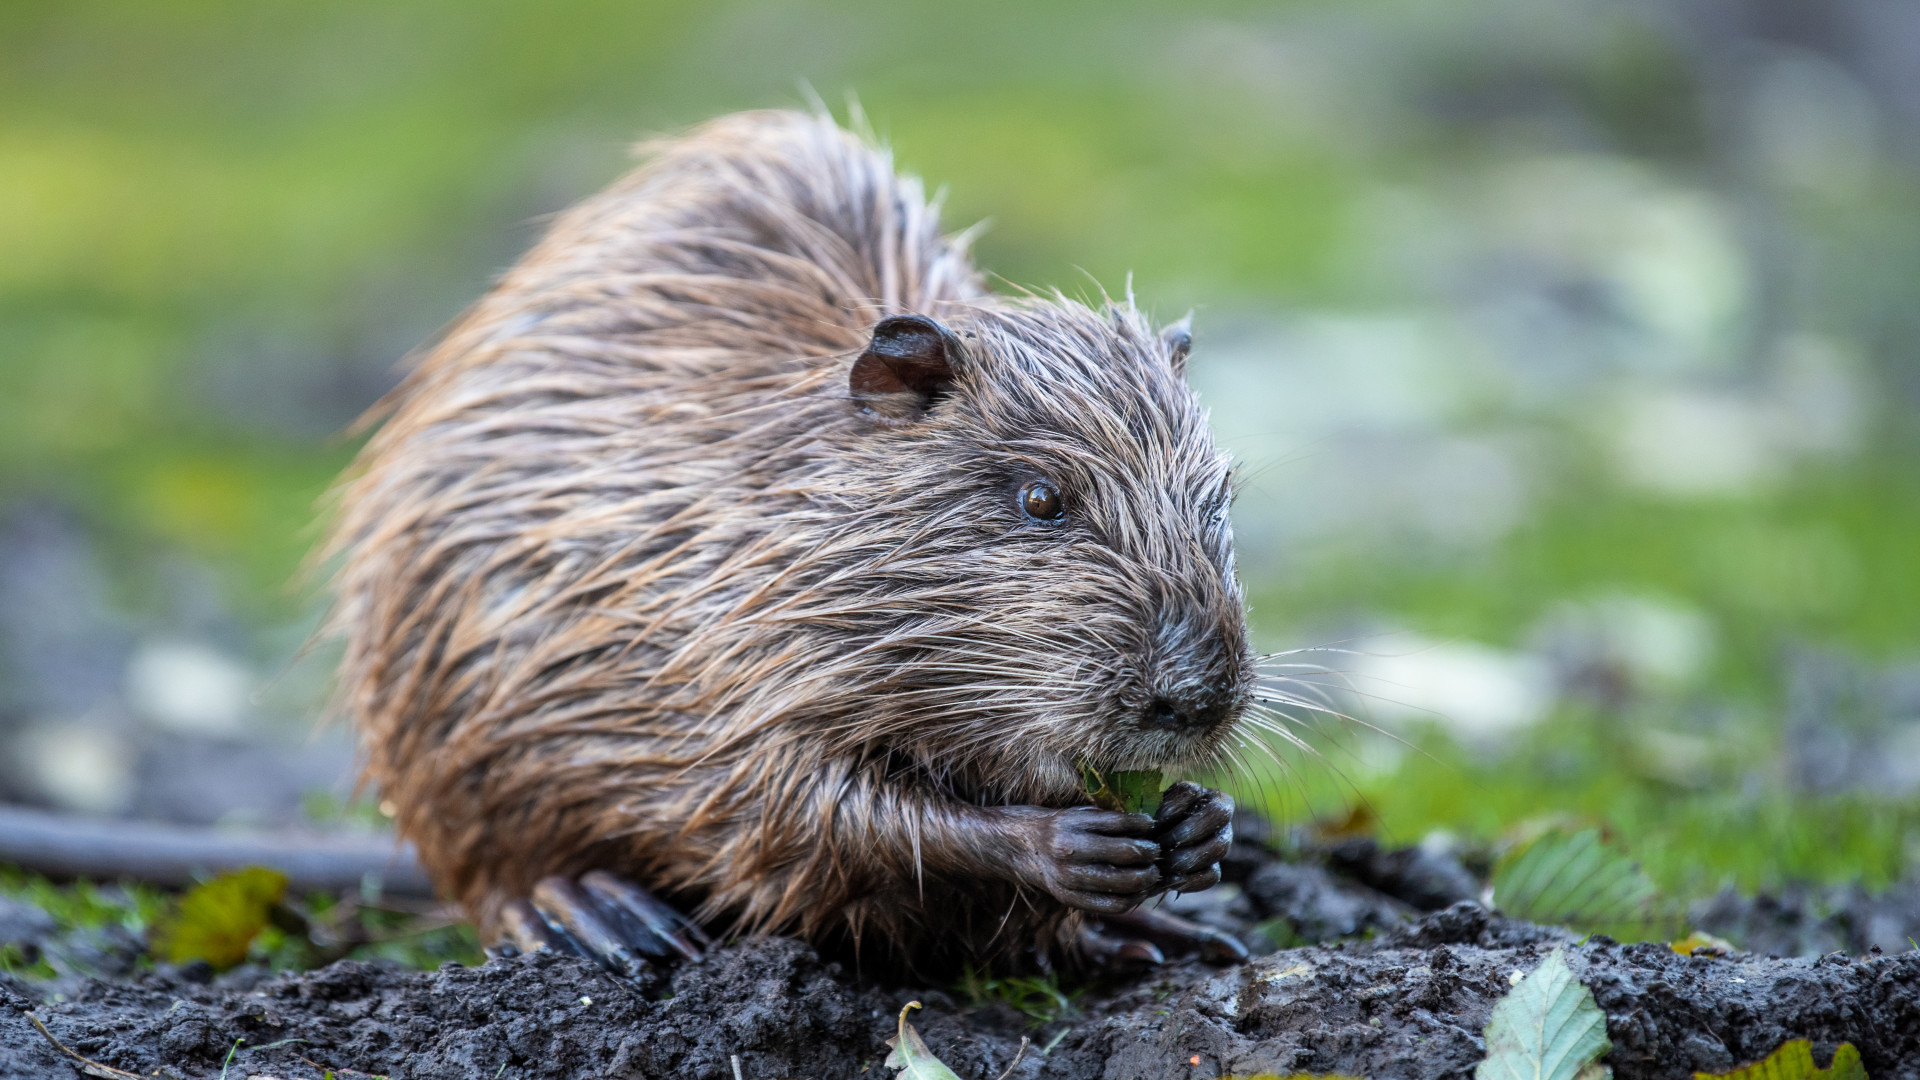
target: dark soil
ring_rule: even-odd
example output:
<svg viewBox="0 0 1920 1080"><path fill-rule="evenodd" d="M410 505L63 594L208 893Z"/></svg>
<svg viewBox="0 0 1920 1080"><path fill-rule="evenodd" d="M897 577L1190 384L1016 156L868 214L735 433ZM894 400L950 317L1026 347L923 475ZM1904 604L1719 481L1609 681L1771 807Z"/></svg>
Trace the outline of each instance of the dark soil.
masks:
<svg viewBox="0 0 1920 1080"><path fill-rule="evenodd" d="M102 1063L148 1076L215 1077L235 1039L244 1039L228 1075L319 1078L325 1068L402 1077L730 1077L733 1054L748 1078L887 1076L881 1065L899 1006L914 998L927 1003L913 1018L934 1051L964 1077L998 1077L1026 1032L1049 1049L1023 1058L1014 1077L1187 1078L1302 1071L1413 1078L1467 1077L1482 1054L1481 1030L1514 971L1527 971L1566 935L1505 920L1464 903L1420 920L1364 947L1291 949L1223 970L1183 962L1111 992L1083 997L1071 1018L1027 1028L1025 1017L1003 1006L965 1009L945 993L864 986L796 942L774 939L731 946L672 974L664 1000L573 959L539 954L419 974L346 961L315 972L269 978L248 990L147 973L124 983L91 982L63 1001L46 1002L27 984L0 975L0 1077L38 1080L72 1074L69 1062L26 1020L33 1009L66 1047ZM1683 958L1664 947L1594 941L1570 949L1572 967L1607 1012L1617 1078L1680 1078L1760 1058L1790 1038L1812 1038L1822 1060L1843 1040L1857 1045L1874 1080L1920 1079L1920 954L1782 960Z"/></svg>
<svg viewBox="0 0 1920 1080"><path fill-rule="evenodd" d="M1301 1072L1352 1074L1377 1080L1471 1076L1491 1006L1557 945L1607 1013L1615 1077L1680 1079L1757 1060L1791 1038L1810 1038L1822 1063L1843 1040L1859 1047L1872 1080L1920 1080L1920 949L1881 950L1861 943L1914 925L1913 887L1878 898L1791 896L1719 900L1700 909L1737 941L1861 947L1863 955L1684 957L1659 944L1626 946L1506 919L1474 903L1479 879L1445 851L1381 851L1365 840L1311 848L1265 836L1252 820L1224 867L1227 884L1176 902L1185 915L1238 933L1266 955L1234 968L1176 961L1134 981L1086 988L1057 1017L1040 1023L1004 1004L969 1002L955 989L900 988L858 978L793 940L771 939L728 945L696 964L626 982L575 959L540 954L425 973L353 961L277 977L248 967L214 979L206 968L139 972L112 935L87 941L107 977L32 983L0 975L0 1080L77 1076L76 1066L29 1023L29 1011L74 1053L138 1075L211 1080L233 1050L228 1076L321 1080L325 1070L410 1078L731 1078L736 1054L744 1078L891 1076L881 1063L905 1001L925 1003L911 1018L936 1054L967 1080L999 1077L1027 1035L1033 1042L1012 1077L1195 1078ZM16 937L48 932L31 910L0 918Z"/></svg>

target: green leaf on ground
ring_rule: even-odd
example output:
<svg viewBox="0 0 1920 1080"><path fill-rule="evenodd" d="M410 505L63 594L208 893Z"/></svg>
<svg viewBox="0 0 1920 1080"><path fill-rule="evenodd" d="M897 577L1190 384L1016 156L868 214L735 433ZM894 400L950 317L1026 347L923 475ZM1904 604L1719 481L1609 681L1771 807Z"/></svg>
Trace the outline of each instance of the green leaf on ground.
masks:
<svg viewBox="0 0 1920 1080"><path fill-rule="evenodd" d="M1605 1029L1605 1017L1588 989L1575 979L1561 949L1556 949L1495 1006L1485 1032L1487 1055L1475 1070L1475 1080L1590 1080L1611 1076L1611 1070L1597 1062L1613 1048Z"/></svg>
<svg viewBox="0 0 1920 1080"><path fill-rule="evenodd" d="M1823 1070L1814 1065L1810 1040L1801 1039L1785 1043L1764 1060L1723 1073L1695 1072L1695 1080L1869 1080L1859 1053L1851 1043L1842 1043L1835 1053L1831 1065Z"/></svg>
<svg viewBox="0 0 1920 1080"><path fill-rule="evenodd" d="M283 873L262 867L250 867L218 876L191 889L181 897L176 907L154 929L150 944L157 958L178 964L203 959L220 971L243 962L253 941L270 922L273 907L284 898L289 880Z"/></svg>
<svg viewBox="0 0 1920 1080"><path fill-rule="evenodd" d="M901 1070L894 1076L894 1080L961 1080L945 1062L934 1056L926 1043L907 1021L907 1011L921 1007L918 1001L910 1001L900 1008L900 1033L887 1041L887 1045L893 1047L893 1052L887 1055L886 1068Z"/></svg>
<svg viewBox="0 0 1920 1080"><path fill-rule="evenodd" d="M1493 903L1507 915L1540 924L1567 926L1584 933L1604 933L1624 941L1665 940L1678 931L1673 909L1635 862L1603 840L1598 827L1574 831L1558 828L1547 831L1501 858L1492 875Z"/></svg>
<svg viewBox="0 0 1920 1080"><path fill-rule="evenodd" d="M1082 766L1082 779L1086 792L1095 805L1106 810L1133 813L1156 814L1161 804L1164 782L1160 770L1120 770L1105 774L1090 766Z"/></svg>

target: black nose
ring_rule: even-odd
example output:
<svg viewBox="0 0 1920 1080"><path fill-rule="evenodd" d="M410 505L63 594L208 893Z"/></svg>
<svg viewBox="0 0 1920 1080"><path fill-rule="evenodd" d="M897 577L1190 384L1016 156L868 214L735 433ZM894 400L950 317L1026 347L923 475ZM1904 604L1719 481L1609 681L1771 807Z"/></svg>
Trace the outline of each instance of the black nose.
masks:
<svg viewBox="0 0 1920 1080"><path fill-rule="evenodd" d="M1146 718L1148 726L1163 730L1184 731L1199 730L1214 727L1226 719L1232 705L1232 694L1218 688L1196 688L1155 696L1148 708Z"/></svg>

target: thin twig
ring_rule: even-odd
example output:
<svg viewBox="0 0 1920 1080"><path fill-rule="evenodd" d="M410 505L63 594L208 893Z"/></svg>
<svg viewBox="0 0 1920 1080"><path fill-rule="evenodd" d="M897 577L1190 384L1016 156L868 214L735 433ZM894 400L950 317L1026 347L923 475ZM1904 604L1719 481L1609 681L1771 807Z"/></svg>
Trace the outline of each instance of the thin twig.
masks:
<svg viewBox="0 0 1920 1080"><path fill-rule="evenodd" d="M25 1014L36 1029L56 1048L64 1054L82 1063L79 1070L88 1075L103 1078L107 1080L144 1080L138 1074L122 1070L97 1062L82 1055L64 1045L55 1038L45 1024L33 1013L29 1012Z"/></svg>
<svg viewBox="0 0 1920 1080"><path fill-rule="evenodd" d="M1030 1044L1030 1039L1023 1035L1021 1039L1021 1044L1006 1069L997 1080L1006 1080L1010 1076Z"/></svg>

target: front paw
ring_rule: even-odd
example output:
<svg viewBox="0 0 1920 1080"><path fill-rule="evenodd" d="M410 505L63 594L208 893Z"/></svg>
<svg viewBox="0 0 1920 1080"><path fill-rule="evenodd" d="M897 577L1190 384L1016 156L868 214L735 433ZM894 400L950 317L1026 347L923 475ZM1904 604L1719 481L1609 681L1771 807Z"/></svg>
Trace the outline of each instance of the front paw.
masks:
<svg viewBox="0 0 1920 1080"><path fill-rule="evenodd" d="M1162 850L1156 865L1166 881L1165 890L1176 892L1196 892L1210 887L1220 881L1219 862L1231 846L1234 803L1229 795L1188 782L1172 785L1164 794L1152 834Z"/></svg>
<svg viewBox="0 0 1920 1080"><path fill-rule="evenodd" d="M1106 915L1129 911L1162 889L1163 874L1156 866L1163 851L1153 838L1155 819L1143 814L1129 814L1084 807L1049 812L1043 819L1034 845L1040 883L1052 896L1071 907Z"/></svg>

